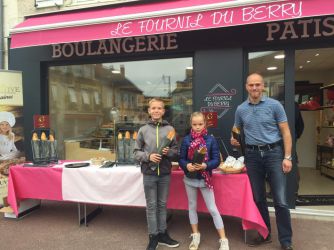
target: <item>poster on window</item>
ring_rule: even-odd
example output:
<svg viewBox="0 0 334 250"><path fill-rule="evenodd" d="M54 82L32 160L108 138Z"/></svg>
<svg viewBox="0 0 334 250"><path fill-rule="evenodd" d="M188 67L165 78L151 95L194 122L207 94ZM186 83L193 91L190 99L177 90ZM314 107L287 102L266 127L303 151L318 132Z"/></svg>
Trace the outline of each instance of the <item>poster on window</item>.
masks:
<svg viewBox="0 0 334 250"><path fill-rule="evenodd" d="M3 165L8 161L14 161L25 155L24 154L24 139L23 116L23 98L22 77L22 73L17 71L4 71L0 70L0 174L9 174L5 172L9 169L3 169Z"/></svg>

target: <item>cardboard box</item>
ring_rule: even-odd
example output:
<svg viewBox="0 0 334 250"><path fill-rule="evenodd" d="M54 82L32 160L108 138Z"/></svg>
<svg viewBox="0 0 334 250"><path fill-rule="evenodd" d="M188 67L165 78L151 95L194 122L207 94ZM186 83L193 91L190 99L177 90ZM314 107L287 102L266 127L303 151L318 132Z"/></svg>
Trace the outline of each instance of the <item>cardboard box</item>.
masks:
<svg viewBox="0 0 334 250"><path fill-rule="evenodd" d="M8 194L8 178L6 177L2 178L0 178L0 205L3 206L4 204L3 200L4 200L5 196L6 198Z"/></svg>

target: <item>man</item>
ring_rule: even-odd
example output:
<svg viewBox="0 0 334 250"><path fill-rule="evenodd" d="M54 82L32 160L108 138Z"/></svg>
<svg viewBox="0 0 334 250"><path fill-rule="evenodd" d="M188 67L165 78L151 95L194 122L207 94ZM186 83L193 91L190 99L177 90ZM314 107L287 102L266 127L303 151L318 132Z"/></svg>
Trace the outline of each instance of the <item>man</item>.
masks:
<svg viewBox="0 0 334 250"><path fill-rule="evenodd" d="M287 250L293 249L291 240L292 234L290 212L287 204L286 195L286 174L290 172L292 167L292 158L291 154L292 142L291 135L287 120L286 114L282 105L276 100L263 96L264 84L264 78L259 74L254 73L248 76L246 84L246 88L248 93L248 99L236 109L234 126L244 131L246 145L245 156L247 171L252 187L254 200L269 230L269 235L265 238L259 235L248 245L253 246L271 242L271 228L268 207L266 200L265 185L265 179L267 175L272 192L276 217L276 222L278 230L278 236L282 249ZM240 146L237 140L232 137L230 142L234 146Z"/></svg>
<svg viewBox="0 0 334 250"><path fill-rule="evenodd" d="M304 123L299 106L297 102L295 102L295 141L297 145L297 141L301 136L304 130ZM295 158L297 173L297 183L296 198L297 199L296 202L298 202L298 195L300 179L300 173L298 165L299 161L298 160L298 156L296 151L295 153Z"/></svg>

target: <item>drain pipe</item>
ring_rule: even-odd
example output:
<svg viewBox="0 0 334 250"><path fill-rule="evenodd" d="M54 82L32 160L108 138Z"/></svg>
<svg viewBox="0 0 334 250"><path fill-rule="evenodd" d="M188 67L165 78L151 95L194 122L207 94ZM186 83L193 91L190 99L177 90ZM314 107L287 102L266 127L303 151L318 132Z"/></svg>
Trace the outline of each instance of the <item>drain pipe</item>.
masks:
<svg viewBox="0 0 334 250"><path fill-rule="evenodd" d="M4 69L4 17L3 4L3 0L0 0L0 69Z"/></svg>

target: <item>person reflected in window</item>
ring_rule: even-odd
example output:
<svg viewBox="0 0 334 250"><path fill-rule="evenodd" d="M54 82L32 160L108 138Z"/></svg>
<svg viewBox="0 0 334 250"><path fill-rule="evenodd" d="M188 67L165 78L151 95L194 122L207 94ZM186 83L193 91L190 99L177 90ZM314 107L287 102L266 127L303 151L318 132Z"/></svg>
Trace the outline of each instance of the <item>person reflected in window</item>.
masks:
<svg viewBox="0 0 334 250"><path fill-rule="evenodd" d="M304 122L302 117L301 112L299 108L299 105L296 101L295 104L295 137L296 147L297 145L297 141L301 136L304 130ZM296 166L297 172L297 183L296 198L298 198L299 185L300 179L300 171L298 165L299 161L298 160L297 150L295 153Z"/></svg>

